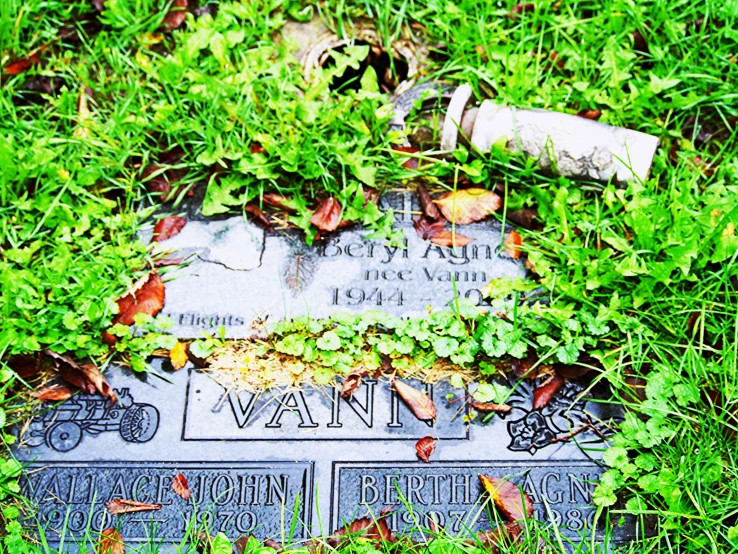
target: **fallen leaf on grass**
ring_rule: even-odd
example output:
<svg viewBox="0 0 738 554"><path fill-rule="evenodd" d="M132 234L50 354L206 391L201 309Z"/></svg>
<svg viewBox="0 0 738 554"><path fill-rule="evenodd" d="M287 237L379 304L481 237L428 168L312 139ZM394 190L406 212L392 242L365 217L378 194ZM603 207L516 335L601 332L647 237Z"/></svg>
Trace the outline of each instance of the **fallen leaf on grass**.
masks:
<svg viewBox="0 0 738 554"><path fill-rule="evenodd" d="M426 240L430 239L439 234L444 229L446 222L444 219L434 220L424 216L417 215L413 217L413 227L415 228L416 232L421 239Z"/></svg>
<svg viewBox="0 0 738 554"><path fill-rule="evenodd" d="M430 457L434 451L436 446L435 440L431 436L427 436L418 440L415 446L418 458L426 463L430 463Z"/></svg>
<svg viewBox="0 0 738 554"><path fill-rule="evenodd" d="M540 386L533 391L533 409L537 410L547 406L556 393L563 387L566 382L565 378L555 372L551 377Z"/></svg>
<svg viewBox="0 0 738 554"><path fill-rule="evenodd" d="M475 239L447 230L442 230L430 238L430 242L436 245L453 248L465 246L474 241Z"/></svg>
<svg viewBox="0 0 738 554"><path fill-rule="evenodd" d="M383 510L378 518L366 517L357 519L335 532L334 536L340 537L348 535L358 535L365 539L379 540L393 543L397 540L392 533L386 520L387 511Z"/></svg>
<svg viewBox="0 0 738 554"><path fill-rule="evenodd" d="M602 110L594 110L586 109L580 111L576 114L577 116L585 119L594 120L598 120L602 113Z"/></svg>
<svg viewBox="0 0 738 554"><path fill-rule="evenodd" d="M162 506L158 504L154 504L146 503L123 499L116 499L106 502L106 506L110 514L115 515L129 513L160 510Z"/></svg>
<svg viewBox="0 0 738 554"><path fill-rule="evenodd" d="M420 152L420 149L410 146L393 146L392 149L398 152L410 154L414 154ZM403 162L402 167L409 169L414 170L418 169L418 159L414 157L410 157L405 161Z"/></svg>
<svg viewBox="0 0 738 554"><path fill-rule="evenodd" d="M262 195L262 201L267 205L285 210L289 212L294 213L295 210L289 206L289 200L285 197L281 195L274 193L266 193Z"/></svg>
<svg viewBox="0 0 738 554"><path fill-rule="evenodd" d="M166 216L157 222L154 228L152 241L156 241L158 242L166 240L180 233L186 224L187 222L186 217L176 216Z"/></svg>
<svg viewBox="0 0 738 554"><path fill-rule="evenodd" d="M515 19L518 15L534 11L535 7L534 3L518 3L511 9L508 15L511 18Z"/></svg>
<svg viewBox="0 0 738 554"><path fill-rule="evenodd" d="M335 198L331 197L324 200L315 211L311 218L311 223L323 231L330 232L335 230L341 221L342 209L340 202Z"/></svg>
<svg viewBox="0 0 738 554"><path fill-rule="evenodd" d="M254 536L249 534L250 535L243 535L234 541L234 545L236 554L244 554L248 546L249 540ZM212 538L210 540L212 543Z"/></svg>
<svg viewBox="0 0 738 554"><path fill-rule="evenodd" d="M187 344L178 341L175 345L169 352L169 358L171 363L174 370L178 370L182 368L186 364L188 360L187 349Z"/></svg>
<svg viewBox="0 0 738 554"><path fill-rule="evenodd" d="M355 370L345 377L342 389L340 394L341 398L347 399L347 400L351 398L354 391L357 390L361 383L362 378L366 377L368 373L366 370Z"/></svg>
<svg viewBox="0 0 738 554"><path fill-rule="evenodd" d="M507 219L519 226L531 230L542 230L543 227L539 220L538 212L536 208L524 208L524 209L513 211L506 214Z"/></svg>
<svg viewBox="0 0 738 554"><path fill-rule="evenodd" d="M522 244L522 238L520 234L516 231L512 229L506 236L504 240L504 250L507 255L511 258L515 259L519 259L521 255L520 247Z"/></svg>
<svg viewBox="0 0 738 554"><path fill-rule="evenodd" d="M121 535L115 528L110 528L103 530L97 542L95 549L95 554L124 554L125 550L125 545Z"/></svg>
<svg viewBox="0 0 738 554"><path fill-rule="evenodd" d="M51 385L30 393L31 396L42 401L51 402L57 402L69 399L72 395L72 391L69 387L62 385Z"/></svg>
<svg viewBox="0 0 738 554"><path fill-rule="evenodd" d="M533 512L533 505L529 496L516 485L509 481L503 478L497 478L485 475L479 474L480 479L485 489L489 494L506 519L512 522L532 517Z"/></svg>
<svg viewBox="0 0 738 554"><path fill-rule="evenodd" d="M507 413L512 409L510 405L504 404L499 404L483 402L472 401L470 404L472 408L473 408L480 412L492 412Z"/></svg>
<svg viewBox="0 0 738 554"><path fill-rule="evenodd" d="M135 283L131 291L120 297L117 301L119 312L113 319L113 325L117 324L130 325L134 323L135 314L142 313L154 316L160 312L164 305L165 289L162 279L156 272L152 271ZM113 344L118 341L116 337L108 333L103 333L103 341L107 344Z"/></svg>
<svg viewBox="0 0 738 554"><path fill-rule="evenodd" d="M265 547L268 547L273 549L277 551L278 552L282 552L282 545L278 542L272 539L265 539L263 543Z"/></svg>
<svg viewBox="0 0 738 554"><path fill-rule="evenodd" d="M12 75L17 75L22 73L29 69L33 65L39 60L31 57L23 57L6 66L3 70L4 73Z"/></svg>
<svg viewBox="0 0 738 554"><path fill-rule="evenodd" d="M477 534L477 540L487 549L489 554L498 554L500 551L499 546L503 545L507 546L516 541L522 532L522 527L517 523L507 523L500 525L492 530Z"/></svg>
<svg viewBox="0 0 738 554"><path fill-rule="evenodd" d="M188 4L188 0L174 0L173 4L164 19L162 26L165 30L173 30L182 25L186 18Z"/></svg>
<svg viewBox="0 0 738 554"><path fill-rule="evenodd" d="M93 394L98 393L105 397L110 398L113 404L117 401L116 395L99 370L94 364L85 364L81 366L67 356L58 354L48 349L43 352L51 358L55 369L64 381L77 387L88 394Z"/></svg>
<svg viewBox="0 0 738 554"><path fill-rule="evenodd" d="M436 415L436 408L432 399L424 392L418 390L394 378L393 385L395 390L417 418L422 421L431 421L435 419Z"/></svg>
<svg viewBox="0 0 738 554"><path fill-rule="evenodd" d="M431 198L427 190L422 183L418 183L417 189L419 204L424 216L432 220L439 220L443 217Z"/></svg>
<svg viewBox="0 0 738 554"><path fill-rule="evenodd" d="M443 216L450 222L463 225L482 220L499 209L502 204L501 198L496 194L488 190L477 188L469 188L446 193L434 200Z"/></svg>
<svg viewBox="0 0 738 554"><path fill-rule="evenodd" d="M273 230L273 226L267 216L253 203L249 203L244 206L244 210L248 213L252 215L254 220L258 225L266 230L271 231Z"/></svg>
<svg viewBox="0 0 738 554"><path fill-rule="evenodd" d="M177 473L174 477L172 481L172 490L181 497L185 500L189 500L191 493L188 482L186 478L182 473Z"/></svg>
<svg viewBox="0 0 738 554"><path fill-rule="evenodd" d="M635 30L632 34L633 41L634 45L634 50L639 53L644 54L649 54L649 48L648 43L646 38L639 30Z"/></svg>
<svg viewBox="0 0 738 554"><path fill-rule="evenodd" d="M21 355L17 355L10 358L5 362L17 375L23 379L28 379L37 374L41 367L42 361L41 353L37 353L34 355L27 354Z"/></svg>

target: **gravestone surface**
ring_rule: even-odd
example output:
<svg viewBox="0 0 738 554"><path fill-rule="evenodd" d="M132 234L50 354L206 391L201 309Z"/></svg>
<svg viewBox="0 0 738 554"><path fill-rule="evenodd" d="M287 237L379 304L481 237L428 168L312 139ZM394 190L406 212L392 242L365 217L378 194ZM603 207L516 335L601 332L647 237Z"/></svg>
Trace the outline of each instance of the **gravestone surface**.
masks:
<svg viewBox="0 0 738 554"><path fill-rule="evenodd" d="M538 519L561 524L563 533L572 537L592 526L591 493L602 470L597 463L610 425L621 413L599 400L607 395L582 383L568 382L544 409L532 410L533 380L514 384L510 413L471 417L465 391L444 382L433 385L408 382L432 396L439 414L433 423L418 421L386 380L365 379L350 400L340 398L339 389L324 387L254 393L229 389L226 380L188 366L179 372L138 375L118 366L105 373L119 400L115 405L98 396L80 395L40 413L20 429L15 454L31 467L23 490L39 507L39 519L53 544L65 528L67 545L89 527L97 531L116 525L128 545L156 537L172 547L184 539L193 522L214 534L223 530L232 540L243 534L280 539L295 521L295 539L327 534L354 519L396 505L388 523L398 534L433 520L452 532L490 529L490 505L480 487L478 473L512 479L532 495ZM500 232L493 224L464 227L464 234L476 238L477 249L430 249L409 227L410 197L399 196L398 224L407 231L408 250L394 250L363 241L361 231L344 231L320 246L306 248L295 235L268 235L236 218L210 222L189 222L182 234L164 245L189 250L196 259L180 279L168 282L165 309L174 319L178 336L192 339L223 324L229 337L247 336L252 317L269 315L270 320L306 312L318 318L339 310L384 309L400 316L421 313L429 305L439 308L452 298L452 282L439 277L455 277L461 295L481 300L479 290L490 278L522 275L519 264L499 256ZM161 505L161 510L111 516L104 503L118 498ZM427 435L438 442L430 464L418 461L414 443ZM187 502L172 491L172 478L180 473L187 478L193 495ZM305 276L289 281L298 259ZM630 529L616 531L625 539Z"/></svg>

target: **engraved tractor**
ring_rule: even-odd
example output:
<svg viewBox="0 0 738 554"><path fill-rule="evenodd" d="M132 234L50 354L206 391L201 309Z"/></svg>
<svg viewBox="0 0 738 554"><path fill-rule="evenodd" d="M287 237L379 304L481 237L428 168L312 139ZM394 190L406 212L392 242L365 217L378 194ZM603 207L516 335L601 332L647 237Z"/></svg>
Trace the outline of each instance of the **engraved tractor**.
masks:
<svg viewBox="0 0 738 554"><path fill-rule="evenodd" d="M159 412L154 406L147 404L135 404L128 388L115 391L118 396L118 402L111 405L110 399L92 395L76 395L56 408L43 414L30 425L26 444L35 447L45 443L49 447L59 452L67 452L75 448L82 440L83 432L93 435L97 435L103 432L118 431L124 441L134 443L143 443L152 439L158 429L159 419Z"/></svg>

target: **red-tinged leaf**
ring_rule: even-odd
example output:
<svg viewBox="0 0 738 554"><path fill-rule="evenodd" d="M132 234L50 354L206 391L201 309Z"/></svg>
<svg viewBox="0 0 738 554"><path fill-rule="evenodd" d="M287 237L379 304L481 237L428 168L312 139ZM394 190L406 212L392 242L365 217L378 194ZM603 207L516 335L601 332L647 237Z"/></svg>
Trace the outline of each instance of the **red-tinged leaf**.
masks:
<svg viewBox="0 0 738 554"><path fill-rule="evenodd" d="M269 219L259 208L255 203L249 203L244 206L244 210L248 213L252 215L252 219L256 222L256 224L268 231L272 231L273 227Z"/></svg>
<svg viewBox="0 0 738 554"><path fill-rule="evenodd" d="M522 244L522 238L520 234L516 231L512 229L506 236L504 240L504 250L507 255L511 258L515 259L519 259L522 253L520 247Z"/></svg>
<svg viewBox="0 0 738 554"><path fill-rule="evenodd" d="M157 222L154 231L152 241L156 241L160 242L168 239L180 233L186 224L187 222L186 217L176 216L166 216Z"/></svg>
<svg viewBox="0 0 738 554"><path fill-rule="evenodd" d="M98 393L107 398L111 398L111 403L115 403L117 399L116 395L99 370L94 364L85 364L81 366L69 357L65 355L60 355L50 350L45 350L44 353L51 358L54 368L59 374L64 381L77 387L88 394L93 394Z"/></svg>
<svg viewBox="0 0 738 554"><path fill-rule="evenodd" d="M419 204L422 212L425 217L431 220L441 220L442 216L436 205L433 202L427 190L422 183L418 183L417 189Z"/></svg>
<svg viewBox="0 0 738 554"><path fill-rule="evenodd" d="M580 111L576 114L577 116L585 119L594 120L598 120L602 114L602 110L596 110L586 109Z"/></svg>
<svg viewBox="0 0 738 554"><path fill-rule="evenodd" d="M266 154L267 152L265 148L258 142L252 142L249 147L252 154Z"/></svg>
<svg viewBox="0 0 738 554"><path fill-rule="evenodd" d="M162 506L158 504L154 504L122 499L115 499L110 501L106 502L107 509L110 514L115 515L129 513L160 510Z"/></svg>
<svg viewBox="0 0 738 554"><path fill-rule="evenodd" d="M410 146L393 146L393 150L397 152L412 154L420 152L420 149ZM403 167L408 169L415 170L418 168L418 159L414 157L410 157L402 163Z"/></svg>
<svg viewBox="0 0 738 554"><path fill-rule="evenodd" d="M125 545L121 535L116 529L112 528L103 530L97 542L95 549L95 554L124 554L125 550Z"/></svg>
<svg viewBox="0 0 738 554"><path fill-rule="evenodd" d="M270 206L285 210L289 212L294 213L295 210L288 205L288 199L281 195L274 193L266 193L262 195L262 201L266 204Z"/></svg>
<svg viewBox="0 0 738 554"><path fill-rule="evenodd" d="M178 473L173 477L172 484L172 490L181 497L185 500L189 500L191 493L188 482L186 478L182 473Z"/></svg>
<svg viewBox="0 0 738 554"><path fill-rule="evenodd" d="M512 409L510 405L504 404L498 404L482 402L472 401L470 404L472 408L480 412L485 412L483 413L492 412L507 413Z"/></svg>
<svg viewBox="0 0 738 554"><path fill-rule="evenodd" d="M311 223L323 231L330 232L335 230L338 226L341 220L342 210L341 203L335 198L331 197L324 200L315 211L311 218Z"/></svg>
<svg viewBox="0 0 738 554"><path fill-rule="evenodd" d="M465 246L474 241L475 239L456 233L450 230L442 230L430 238L430 242L436 245L453 248Z"/></svg>
<svg viewBox="0 0 738 554"><path fill-rule="evenodd" d="M184 261L184 257L168 257L164 258L158 259L154 261L154 267L162 267L180 265Z"/></svg>
<svg viewBox="0 0 738 554"><path fill-rule="evenodd" d="M268 538L263 541L264 546L271 548L278 552L282 552L283 549L281 544L273 539L268 539Z"/></svg>
<svg viewBox="0 0 738 554"><path fill-rule="evenodd" d="M522 533L522 527L517 523L505 523L504 525L500 525L493 530L480 533L477 535L477 539L487 550L489 554L499 554L501 545L508 546L515 542Z"/></svg>
<svg viewBox="0 0 738 554"><path fill-rule="evenodd" d="M564 68L565 64L565 63L564 59L560 57L558 53L556 51L552 51L550 54L549 58L552 64L554 64L557 68L562 69Z"/></svg>
<svg viewBox="0 0 738 554"><path fill-rule="evenodd" d="M509 15L510 17L514 18L518 15L534 11L535 7L534 3L518 3L510 10Z"/></svg>
<svg viewBox="0 0 738 554"><path fill-rule="evenodd" d="M402 382L395 378L393 381L393 386L395 390L410 409L417 419L424 421L431 421L435 419L436 415L436 408L432 399L424 392L418 390Z"/></svg>
<svg viewBox="0 0 738 554"><path fill-rule="evenodd" d="M433 453L436 447L436 443L432 436L427 436L418 440L415 445L418 458L426 463L430 463L430 457Z"/></svg>
<svg viewBox="0 0 738 554"><path fill-rule="evenodd" d="M534 352L531 355L531 349L529 349L529 353L525 358L519 359L513 359L511 363L511 367L516 377L532 379L538 377L541 366L537 364L539 359ZM536 365L535 369L532 368Z"/></svg>
<svg viewBox="0 0 738 554"><path fill-rule="evenodd" d="M533 504L529 496L516 485L505 479L479 474L480 479L485 489L489 494L506 519L511 522L522 520L531 517L533 513Z"/></svg>
<svg viewBox="0 0 738 554"><path fill-rule="evenodd" d="M3 70L4 73L12 75L17 75L22 73L29 69L35 62L31 58L27 57L23 57L6 66Z"/></svg>
<svg viewBox="0 0 738 554"><path fill-rule="evenodd" d="M446 193L434 200L442 214L448 221L458 224L467 224L482 220L499 209L502 204L501 198L496 194L488 190L477 188L469 188Z"/></svg>
<svg viewBox="0 0 738 554"><path fill-rule="evenodd" d="M180 369L184 367L188 360L187 348L187 344L182 342L178 341L175 345L169 352L169 358L173 368L175 371Z"/></svg>
<svg viewBox="0 0 738 554"><path fill-rule="evenodd" d="M30 393L31 396L45 402L57 402L69 399L72 395L72 391L69 387L62 385L51 385Z"/></svg>
<svg viewBox="0 0 738 554"><path fill-rule="evenodd" d="M353 392L357 390L361 383L362 378L366 377L368 374L368 370L355 370L345 377L342 389L340 394L341 398L348 399L352 397Z"/></svg>
<svg viewBox="0 0 738 554"><path fill-rule="evenodd" d="M156 272L152 271L137 281L131 290L117 300L119 312L113 319L113 324L133 325L135 315L139 313L147 314L153 317L159 313L163 307L165 298L165 290L164 283L161 278ZM110 344L116 343L118 338L108 333L103 333L103 342Z"/></svg>
<svg viewBox="0 0 738 554"><path fill-rule="evenodd" d="M424 240L428 240L437 235L444 229L446 222L444 219L436 220L432 220L424 216L417 215L413 217L413 225L419 237Z"/></svg>
<svg viewBox="0 0 738 554"><path fill-rule="evenodd" d="M536 410L541 409L548 405L548 404L557 392L563 387L567 380L556 372L548 379L548 380L534 390L533 395L533 409Z"/></svg>
<svg viewBox="0 0 738 554"><path fill-rule="evenodd" d="M380 518L365 517L357 519L337 531L334 535L338 537L356 535L366 539L384 541L393 543L397 540L392 533L386 521L386 514L380 514Z"/></svg>
<svg viewBox="0 0 738 554"><path fill-rule="evenodd" d="M184 21L185 21L188 7L188 0L175 0L164 19L162 26L165 30L173 30L181 26Z"/></svg>
<svg viewBox="0 0 738 554"><path fill-rule="evenodd" d="M21 355L17 355L10 358L5 362L17 375L23 379L29 379L38 373L41 367L42 361L41 353L37 353L34 355L27 354Z"/></svg>
<svg viewBox="0 0 738 554"><path fill-rule="evenodd" d="M366 207L369 202L375 205L378 205L380 194L378 190L374 188L370 187L364 186L363 191L365 201L364 202L363 207Z"/></svg>

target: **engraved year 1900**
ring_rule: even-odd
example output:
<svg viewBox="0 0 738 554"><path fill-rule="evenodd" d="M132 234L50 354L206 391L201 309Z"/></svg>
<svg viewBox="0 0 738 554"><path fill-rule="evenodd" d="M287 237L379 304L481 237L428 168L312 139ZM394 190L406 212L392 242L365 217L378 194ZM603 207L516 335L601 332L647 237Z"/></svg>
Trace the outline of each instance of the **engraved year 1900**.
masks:
<svg viewBox="0 0 738 554"><path fill-rule="evenodd" d="M379 306L388 305L402 306L404 301L403 293L400 289L386 290L378 287L370 288L355 287L345 288L334 287L330 289L332 297L332 305L336 306L340 305L353 306L368 304Z"/></svg>

